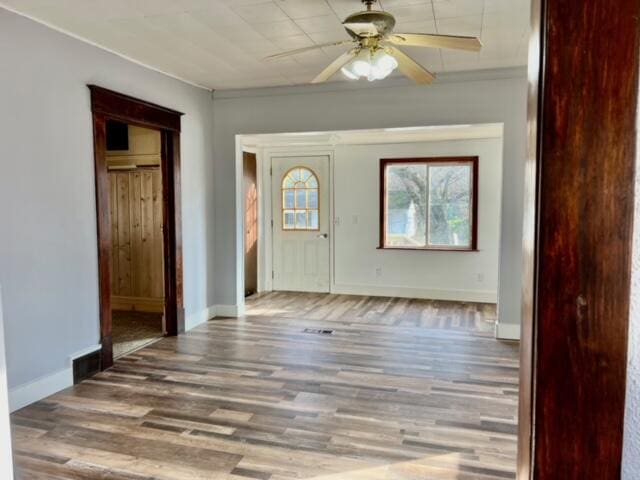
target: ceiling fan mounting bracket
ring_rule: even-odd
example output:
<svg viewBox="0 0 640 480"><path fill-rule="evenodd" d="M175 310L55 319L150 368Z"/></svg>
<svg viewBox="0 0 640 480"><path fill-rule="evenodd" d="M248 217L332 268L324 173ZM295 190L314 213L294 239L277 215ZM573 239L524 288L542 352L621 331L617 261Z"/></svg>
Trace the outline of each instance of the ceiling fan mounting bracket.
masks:
<svg viewBox="0 0 640 480"><path fill-rule="evenodd" d="M343 23L350 36L357 40L362 38L371 37L382 37L391 32L395 25L395 18L389 12L374 10L368 10L355 13L347 17Z"/></svg>
<svg viewBox="0 0 640 480"><path fill-rule="evenodd" d="M362 0L362 3L366 6L367 10L367 11L371 11L372 9L373 4L377 2L377 0Z"/></svg>

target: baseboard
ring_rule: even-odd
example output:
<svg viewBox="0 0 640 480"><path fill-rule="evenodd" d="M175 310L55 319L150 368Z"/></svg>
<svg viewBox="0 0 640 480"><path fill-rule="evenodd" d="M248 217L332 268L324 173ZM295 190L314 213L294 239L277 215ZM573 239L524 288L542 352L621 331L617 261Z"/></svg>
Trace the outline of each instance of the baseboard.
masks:
<svg viewBox="0 0 640 480"><path fill-rule="evenodd" d="M70 367L48 375L44 376L32 381L9 390L9 401L10 411L13 412L73 385L73 369Z"/></svg>
<svg viewBox="0 0 640 480"><path fill-rule="evenodd" d="M520 340L520 333L521 329L519 324L501 323L498 322L496 325L496 329L495 334L496 338L504 340Z"/></svg>
<svg viewBox="0 0 640 480"><path fill-rule="evenodd" d="M331 293L351 295L376 296L425 299L468 302L483 303L497 303L497 291L469 290L439 289L428 289L394 286L389 286L342 284L334 284L331 289Z"/></svg>
<svg viewBox="0 0 640 480"><path fill-rule="evenodd" d="M69 358L69 367L44 376L13 388L9 390L9 401L10 411L13 412L47 397L73 385L73 361L101 349L101 345L97 344L86 348L73 354Z"/></svg>
<svg viewBox="0 0 640 480"><path fill-rule="evenodd" d="M192 314L186 316L185 321L185 331L188 331L196 327L201 324L205 323L216 315L216 306L211 306L204 309L199 312Z"/></svg>
<svg viewBox="0 0 640 480"><path fill-rule="evenodd" d="M235 318L240 317L244 315L244 305L215 305L215 317L228 317Z"/></svg>
<svg viewBox="0 0 640 480"><path fill-rule="evenodd" d="M122 296L111 296L111 307L115 310L126 310L155 313L164 313L164 298L158 298L134 297Z"/></svg>

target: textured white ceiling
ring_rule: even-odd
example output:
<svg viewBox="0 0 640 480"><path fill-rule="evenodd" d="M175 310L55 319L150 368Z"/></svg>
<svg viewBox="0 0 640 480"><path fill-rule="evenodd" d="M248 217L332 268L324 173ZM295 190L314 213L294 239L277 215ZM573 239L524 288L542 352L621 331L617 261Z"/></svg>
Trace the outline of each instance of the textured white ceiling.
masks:
<svg viewBox="0 0 640 480"><path fill-rule="evenodd" d="M275 61L264 61L264 56L283 51L331 41L349 38L340 23L348 14L361 10L360 0L0 0L0 4L21 13L164 72L212 89L231 89L307 83L329 63L349 47L332 47ZM406 47L405 51L433 72L444 72L518 66L526 65L530 0L379 0L378 7L390 11L397 19L396 32L453 34L479 36L484 45L480 53ZM344 80L340 73L331 80Z"/></svg>

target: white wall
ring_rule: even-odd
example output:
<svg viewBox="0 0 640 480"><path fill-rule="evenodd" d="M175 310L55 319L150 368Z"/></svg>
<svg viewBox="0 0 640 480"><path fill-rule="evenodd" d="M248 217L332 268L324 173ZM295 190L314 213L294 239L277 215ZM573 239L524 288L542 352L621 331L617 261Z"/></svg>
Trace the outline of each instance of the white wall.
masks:
<svg viewBox="0 0 640 480"><path fill-rule="evenodd" d="M241 185L241 163L236 161L235 135L284 132L325 131L412 126L493 123L504 123L504 164L500 272L500 311L502 322L520 324L520 310L523 184L526 137L526 101L527 85L525 72L521 70L443 76L439 83L429 86L415 86L393 81L366 87L361 84L328 84L320 86L289 87L214 93L214 126L216 225L215 239L216 304L236 304L241 302L242 292L235 272L241 265L242 226L236 222L236 201L240 199Z"/></svg>
<svg viewBox="0 0 640 480"><path fill-rule="evenodd" d="M13 479L13 465L11 439L11 431L9 415L9 408L8 389L6 371L5 342L3 318L2 297L0 289L0 478L9 479Z"/></svg>
<svg viewBox="0 0 640 480"><path fill-rule="evenodd" d="M634 226L632 261L630 316L630 321L627 380L625 428L623 459L623 469L622 480L637 480L640 470L640 133L638 139L636 170Z"/></svg>
<svg viewBox="0 0 640 480"><path fill-rule="evenodd" d="M335 280L334 291L339 293L378 294L471 301L496 302L498 285L500 201L502 170L502 139L483 139L417 143L337 146L334 155L334 200L335 216L339 221L334 230L334 270ZM478 252L414 251L379 250L379 159L439 156L473 156L479 156L479 211ZM381 268L381 276L376 274L376 268ZM485 278L478 282L479 273Z"/></svg>
<svg viewBox="0 0 640 480"><path fill-rule="evenodd" d="M70 356L99 343L98 287L92 122L88 84L93 83L184 112L182 135L182 193L185 309L189 325L205 318L207 307L213 304L213 259L210 254L213 241L213 196L211 186L213 175L211 136L213 126L211 93L142 67L0 8L0 142L3 154L0 158L0 217L2 221L0 240L0 281L3 285L9 385L20 398L28 397L36 387L31 382L47 386L40 394L70 381Z"/></svg>

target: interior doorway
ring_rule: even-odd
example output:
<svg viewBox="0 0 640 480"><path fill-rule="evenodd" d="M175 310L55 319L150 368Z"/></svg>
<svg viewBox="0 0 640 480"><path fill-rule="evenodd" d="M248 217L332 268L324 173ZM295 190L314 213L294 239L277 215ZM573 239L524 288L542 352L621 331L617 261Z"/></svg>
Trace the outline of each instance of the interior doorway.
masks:
<svg viewBox="0 0 640 480"><path fill-rule="evenodd" d="M247 152L243 152L243 169L245 205L245 217L244 221L245 233L245 263L244 287L245 297L255 294L258 290L258 192L257 169L257 159L255 153Z"/></svg>
<svg viewBox="0 0 640 480"><path fill-rule="evenodd" d="M93 117L100 300L100 330L101 344L100 367L104 369L111 366L115 357L137 348L162 335L176 335L184 330L184 314L182 284L182 255L180 189L180 121L181 113L99 87L90 85Z"/></svg>
<svg viewBox="0 0 640 480"><path fill-rule="evenodd" d="M161 162L161 135L159 130L145 128L108 119L106 131L106 154L109 183L109 198L111 253L111 298L113 333L113 357L117 358L140 348L161 337L165 331L164 320L163 220L162 200L163 196Z"/></svg>

